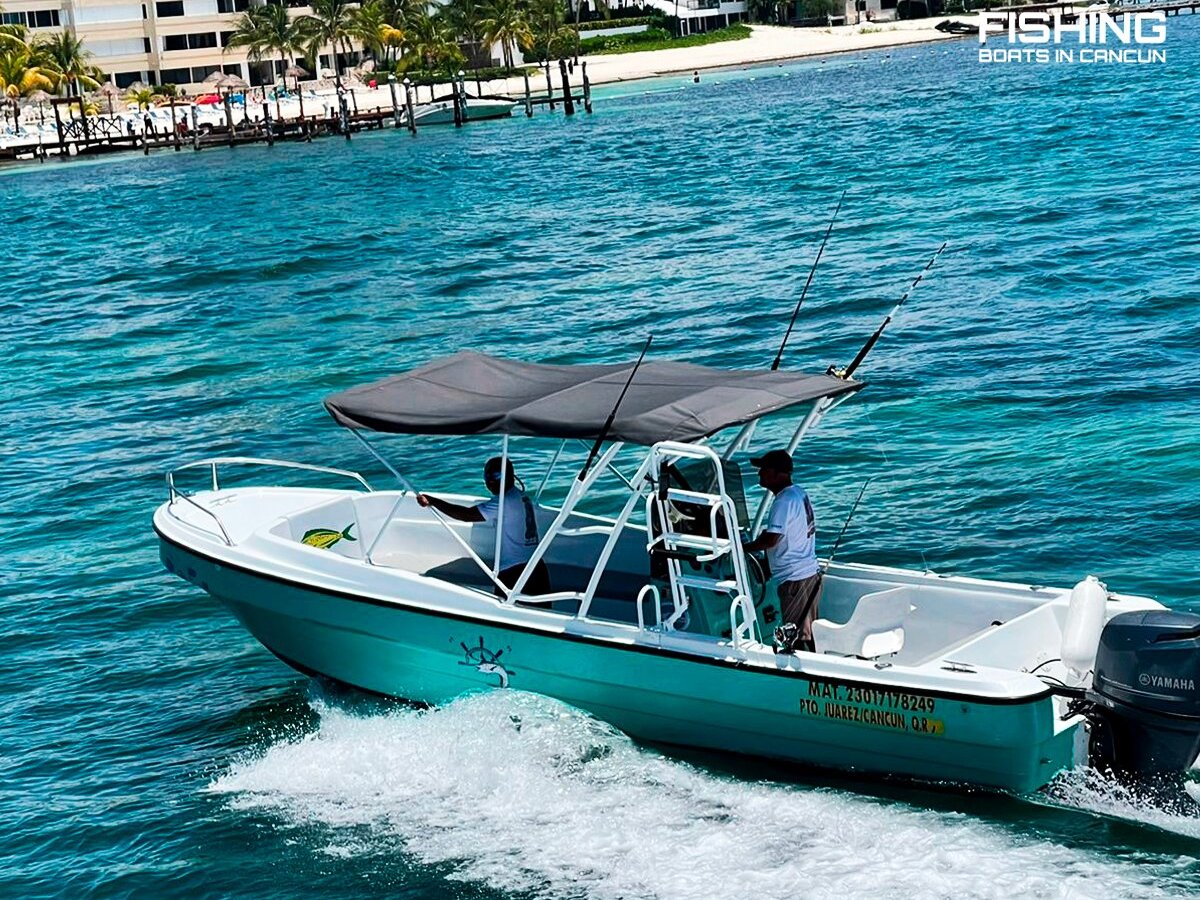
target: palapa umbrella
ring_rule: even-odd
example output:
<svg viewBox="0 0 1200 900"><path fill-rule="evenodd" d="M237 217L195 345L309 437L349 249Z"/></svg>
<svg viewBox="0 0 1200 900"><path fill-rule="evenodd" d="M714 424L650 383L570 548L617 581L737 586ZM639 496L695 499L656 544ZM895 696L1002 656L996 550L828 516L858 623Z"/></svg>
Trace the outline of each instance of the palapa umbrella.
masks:
<svg viewBox="0 0 1200 900"><path fill-rule="evenodd" d="M31 102L36 104L38 108L40 121L41 126L45 124L45 120L43 104L47 101L51 99L51 95L44 90L38 89L29 94L27 99Z"/></svg>
<svg viewBox="0 0 1200 900"><path fill-rule="evenodd" d="M227 74L216 81L216 86L225 91L224 102L230 137L230 146L233 146L233 138L234 132L230 97L233 90L243 90L249 86L247 82L237 75ZM248 119L248 114L244 112L244 118Z"/></svg>
<svg viewBox="0 0 1200 900"><path fill-rule="evenodd" d="M297 65L292 65L286 69L284 73L286 86L286 77L290 76L295 78L296 89L299 101L300 118L303 121L305 117L303 103L303 95L300 86L300 78L310 74L307 70Z"/></svg>
<svg viewBox="0 0 1200 900"><path fill-rule="evenodd" d="M202 83L215 86L226 77L224 72L219 69L217 69L204 78Z"/></svg>
<svg viewBox="0 0 1200 900"><path fill-rule="evenodd" d="M108 111L110 115L113 113L113 99L121 96L120 90L112 82L108 82L100 87L98 93L107 99Z"/></svg>

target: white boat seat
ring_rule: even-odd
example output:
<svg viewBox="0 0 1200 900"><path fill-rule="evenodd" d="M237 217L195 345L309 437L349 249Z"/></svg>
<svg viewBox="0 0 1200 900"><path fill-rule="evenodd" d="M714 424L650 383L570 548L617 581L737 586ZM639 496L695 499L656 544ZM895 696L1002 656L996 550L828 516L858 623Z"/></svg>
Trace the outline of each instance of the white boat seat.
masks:
<svg viewBox="0 0 1200 900"><path fill-rule="evenodd" d="M909 602L910 588L905 586L867 594L859 599L849 620L841 625L822 618L813 622L813 637L817 652L830 653L872 659L900 652L904 645L904 621L915 608Z"/></svg>

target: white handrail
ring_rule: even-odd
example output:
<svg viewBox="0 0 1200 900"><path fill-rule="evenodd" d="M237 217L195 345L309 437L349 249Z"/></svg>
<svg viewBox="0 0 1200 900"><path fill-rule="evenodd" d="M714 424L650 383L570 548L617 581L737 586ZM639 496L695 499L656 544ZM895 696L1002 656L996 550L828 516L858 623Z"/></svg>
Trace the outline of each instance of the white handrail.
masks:
<svg viewBox="0 0 1200 900"><path fill-rule="evenodd" d="M735 649L741 649L746 642L753 643L757 619L753 606L746 594L739 594L733 598L730 608L731 636ZM743 622L741 626L737 626L737 613L740 608Z"/></svg>
<svg viewBox="0 0 1200 900"><path fill-rule="evenodd" d="M172 505L175 499L182 499L213 519L217 525L227 546L233 547L234 543L217 515L210 510L198 503L189 496L176 490L167 506L167 513L183 524L193 525L172 511Z"/></svg>
<svg viewBox="0 0 1200 900"><path fill-rule="evenodd" d="M638 626L641 631L645 631L645 625L643 611L643 603L645 596L648 592L652 593L654 598L656 618L655 617L656 627L661 627L662 623L662 616L661 595L657 586L653 584L647 584L642 587L637 596L637 606Z"/></svg>
<svg viewBox="0 0 1200 900"><path fill-rule="evenodd" d="M369 492L374 490L361 474L346 470L281 460L247 457L215 457L184 464L176 467L167 473L166 479L170 490L175 494L174 477L177 472L202 467L209 467L212 472L212 490L219 490L217 471L218 465L254 465L266 467L284 468L318 472L346 477L358 482Z"/></svg>
<svg viewBox="0 0 1200 900"><path fill-rule="evenodd" d="M235 545L218 516L211 510L197 502L192 496L176 487L175 474L188 469L207 468L211 471L211 491L220 491L218 465L252 465L320 472L346 477L358 482L369 492L374 491L367 481L358 473L345 470L288 461L248 457L214 457L180 465L167 472L166 478L169 494L168 513L181 522L191 525L170 509L178 498L185 501L211 518L216 523L227 546ZM358 526L357 509L355 505L355 525ZM362 533L360 525L357 530Z"/></svg>

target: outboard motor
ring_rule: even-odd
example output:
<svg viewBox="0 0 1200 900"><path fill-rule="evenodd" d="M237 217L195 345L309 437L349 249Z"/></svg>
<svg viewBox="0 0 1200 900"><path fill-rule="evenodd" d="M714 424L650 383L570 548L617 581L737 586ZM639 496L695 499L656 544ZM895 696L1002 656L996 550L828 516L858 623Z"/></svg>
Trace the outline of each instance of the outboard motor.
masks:
<svg viewBox="0 0 1200 900"><path fill-rule="evenodd" d="M1120 614L1110 619L1101 632L1091 687L1086 693L1091 730L1088 761L1096 769L1149 782L1176 780L1190 767L1200 753L1200 615L1162 610L1149 610Z"/></svg>

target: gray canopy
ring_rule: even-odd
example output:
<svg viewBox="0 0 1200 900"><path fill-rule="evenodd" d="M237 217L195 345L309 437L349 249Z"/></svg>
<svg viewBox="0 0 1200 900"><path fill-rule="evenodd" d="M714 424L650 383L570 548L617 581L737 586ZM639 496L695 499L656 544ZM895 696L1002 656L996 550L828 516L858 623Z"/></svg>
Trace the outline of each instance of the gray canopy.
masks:
<svg viewBox="0 0 1200 900"><path fill-rule="evenodd" d="M345 427L395 433L461 435L498 433L555 438L596 439L628 379L633 363L605 365L552 365L512 361L474 352L460 352L382 381L352 388L326 398L325 407ZM644 361L619 408L608 439L648 445L661 440L693 441L800 403L858 390L863 383L827 375L808 375L785 371L730 371L679 362Z"/></svg>

